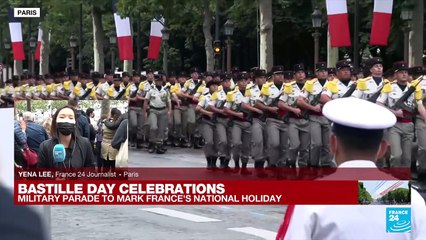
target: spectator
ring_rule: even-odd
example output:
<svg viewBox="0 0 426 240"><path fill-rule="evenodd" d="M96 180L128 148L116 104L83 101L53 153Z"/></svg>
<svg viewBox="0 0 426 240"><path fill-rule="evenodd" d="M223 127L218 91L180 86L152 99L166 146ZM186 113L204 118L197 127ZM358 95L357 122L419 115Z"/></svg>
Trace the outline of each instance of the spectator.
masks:
<svg viewBox="0 0 426 240"><path fill-rule="evenodd" d="M115 160L117 153L118 155L118 150L113 148L111 145L112 140L116 132L116 128L112 129L107 126L111 124L111 123L115 123L120 117L121 113L118 109L114 108L111 111L110 116L112 116L104 121L103 130L103 140L101 144L101 155L103 162L103 166L104 170L107 170L115 168Z"/></svg>
<svg viewBox="0 0 426 240"><path fill-rule="evenodd" d="M118 150L120 149L121 144L125 142L127 140L128 124L128 119L124 119L120 124L112 140L111 145L114 148Z"/></svg>
<svg viewBox="0 0 426 240"><path fill-rule="evenodd" d="M0 233L1 239L26 240L26 239L41 240L47 239L44 231L44 227L40 218L32 209L27 206L18 206L14 204L13 197L13 193L0 185L0 213L1 211L0 220Z"/></svg>
<svg viewBox="0 0 426 240"><path fill-rule="evenodd" d="M47 118L43 123L43 126L45 129L50 139L51 136L51 132L50 134L51 129L51 125L52 121L51 117Z"/></svg>
<svg viewBox="0 0 426 240"><path fill-rule="evenodd" d="M38 167L44 168L59 167L71 168L92 167L94 166L94 155L88 139L83 137L79 136L76 124L76 117L77 115L74 109L69 106L66 106L57 110L53 117L51 129L52 138L41 143L40 148ZM57 166L54 164L53 157L53 149L56 144L63 144L66 152L66 157L64 163Z"/></svg>
<svg viewBox="0 0 426 240"><path fill-rule="evenodd" d="M107 115L102 115L98 122L97 127L98 125L98 131L96 136L96 140L95 153L97 157L97 165L98 169L101 169L103 165L103 160L101 156L101 146L103 138L103 123L104 121L107 117Z"/></svg>
<svg viewBox="0 0 426 240"><path fill-rule="evenodd" d="M27 143L29 148L34 150L37 154L38 156L39 152L39 147L42 142L49 139L49 137L44 127L34 122L34 118L35 118L34 114L30 112L24 112L23 114L23 118L26 123L27 127L27 132L26 130L27 138Z"/></svg>
<svg viewBox="0 0 426 240"><path fill-rule="evenodd" d="M27 165L23 156L22 152L25 147L27 141L27 137L25 132L26 130L26 125L24 121L19 122L15 120L14 125L14 155L15 165L18 167L26 167Z"/></svg>
<svg viewBox="0 0 426 240"><path fill-rule="evenodd" d="M90 139L90 124L88 119L85 115L83 111L79 110L78 111L79 105L79 104L77 100L70 100L69 99L68 104L71 108L73 108L76 113L76 119L78 132L80 135L80 136Z"/></svg>
<svg viewBox="0 0 426 240"><path fill-rule="evenodd" d="M93 118L94 118L94 109L92 108L88 108L86 111L86 116L88 119L90 124L89 125L90 136L89 140L94 151L95 147L96 132L95 127L96 125Z"/></svg>

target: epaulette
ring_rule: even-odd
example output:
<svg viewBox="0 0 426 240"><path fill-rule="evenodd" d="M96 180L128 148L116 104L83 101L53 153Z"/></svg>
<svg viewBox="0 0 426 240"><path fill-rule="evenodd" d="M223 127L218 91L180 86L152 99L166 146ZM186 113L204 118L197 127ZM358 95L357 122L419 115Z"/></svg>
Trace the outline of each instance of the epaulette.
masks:
<svg viewBox="0 0 426 240"><path fill-rule="evenodd" d="M37 87L37 91L40 92L42 91L42 85L38 85Z"/></svg>
<svg viewBox="0 0 426 240"><path fill-rule="evenodd" d="M218 98L218 91L216 91L212 94L211 99L212 100L217 100Z"/></svg>
<svg viewBox="0 0 426 240"><path fill-rule="evenodd" d="M291 94L293 91L293 85L297 82L293 81L292 82L286 83L284 85L284 93L289 94Z"/></svg>
<svg viewBox="0 0 426 240"><path fill-rule="evenodd" d="M324 88L329 90L334 94L338 93L337 79L333 79L332 81L328 81L324 86Z"/></svg>
<svg viewBox="0 0 426 240"><path fill-rule="evenodd" d="M369 89L368 86L367 81L370 80L371 77L367 77L367 78L358 79L356 83L357 83L356 89L359 90L364 91Z"/></svg>
<svg viewBox="0 0 426 240"><path fill-rule="evenodd" d="M94 88L93 88L89 91L91 91L90 95L89 93L90 97L95 98L96 96L96 92Z"/></svg>
<svg viewBox="0 0 426 240"><path fill-rule="evenodd" d="M392 83L390 82L388 83L386 83L383 88L382 91L382 93L388 93L392 92L393 88L392 87Z"/></svg>
<svg viewBox="0 0 426 240"><path fill-rule="evenodd" d="M74 87L74 93L76 96L80 96L80 91L81 89L79 85L78 85Z"/></svg>
<svg viewBox="0 0 426 240"><path fill-rule="evenodd" d="M70 90L70 85L71 81L64 81L63 84L63 88L68 91Z"/></svg>
<svg viewBox="0 0 426 240"><path fill-rule="evenodd" d="M309 93L313 93L314 91L314 85L317 80L317 78L315 78L311 80L305 82L304 89L305 90Z"/></svg>
<svg viewBox="0 0 426 240"><path fill-rule="evenodd" d="M107 95L110 97L113 97L114 92L114 88L113 87L109 87L107 91Z"/></svg>
<svg viewBox="0 0 426 240"><path fill-rule="evenodd" d="M229 92L228 92L226 97L226 101L229 102L234 102L234 95L236 91L234 90Z"/></svg>

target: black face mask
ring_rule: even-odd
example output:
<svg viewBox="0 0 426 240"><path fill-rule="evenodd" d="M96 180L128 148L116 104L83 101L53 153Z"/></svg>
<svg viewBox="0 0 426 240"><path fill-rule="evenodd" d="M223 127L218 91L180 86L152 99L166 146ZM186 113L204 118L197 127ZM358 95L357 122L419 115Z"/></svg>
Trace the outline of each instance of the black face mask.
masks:
<svg viewBox="0 0 426 240"><path fill-rule="evenodd" d="M61 123L57 123L57 128L60 133L66 136L68 136L74 132L75 128L75 124L73 123L63 122L59 122Z"/></svg>

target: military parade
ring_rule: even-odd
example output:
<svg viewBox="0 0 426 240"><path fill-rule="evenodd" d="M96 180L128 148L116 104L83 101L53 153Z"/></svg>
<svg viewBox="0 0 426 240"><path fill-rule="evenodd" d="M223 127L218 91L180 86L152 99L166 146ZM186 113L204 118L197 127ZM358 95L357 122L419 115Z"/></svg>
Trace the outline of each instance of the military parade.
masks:
<svg viewBox="0 0 426 240"><path fill-rule="evenodd" d="M422 67L409 68L406 62L395 62L387 79L383 75L383 62L381 58L373 57L364 65L368 68L362 73L363 77L358 79L359 71L353 67L350 61L344 60L338 61L335 68L328 68L325 62L316 63L315 74L308 73L303 63L295 64L291 70L285 70L283 66L275 66L269 71L255 67L246 72L234 67L231 72L202 72L196 67L190 69L189 74L182 70L179 74L147 69L141 73L135 71L116 73L109 71L103 74L97 72L87 73L78 73L72 70L52 75L39 76L30 75L14 76L0 89L2 104L16 100L44 100L67 99L94 100L108 99L129 101L130 147L136 149L146 148L150 153L165 154L168 147L195 148L203 148L207 168L251 174L247 167L248 162L252 159L258 175L262 177L266 175L264 168L287 167L291 168L320 167L335 167L336 165L329 150L329 139L330 125L327 119L322 116L322 105L333 99L348 97L353 97L376 103L390 109L397 117L397 124L385 133L390 145L387 157L378 162L380 167L409 168L423 177L426 170L425 121L426 81L422 80L425 73ZM232 161L234 169L229 168Z"/></svg>

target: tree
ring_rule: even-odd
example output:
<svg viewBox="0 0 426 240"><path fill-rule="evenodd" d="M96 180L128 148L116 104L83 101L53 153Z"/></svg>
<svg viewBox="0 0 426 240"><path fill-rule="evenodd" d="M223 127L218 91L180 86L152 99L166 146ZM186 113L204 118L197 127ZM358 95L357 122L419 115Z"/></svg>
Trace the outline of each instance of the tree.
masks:
<svg viewBox="0 0 426 240"><path fill-rule="evenodd" d="M209 0L203 0L204 15L203 26L203 32L205 40L204 44L206 53L206 71L212 72L214 69L214 60L213 49L212 44L213 40L211 32L212 20L212 13L210 9L210 4Z"/></svg>
<svg viewBox="0 0 426 240"><path fill-rule="evenodd" d="M269 71L273 64L273 34L272 11L272 0L259 0L260 24L260 67Z"/></svg>

